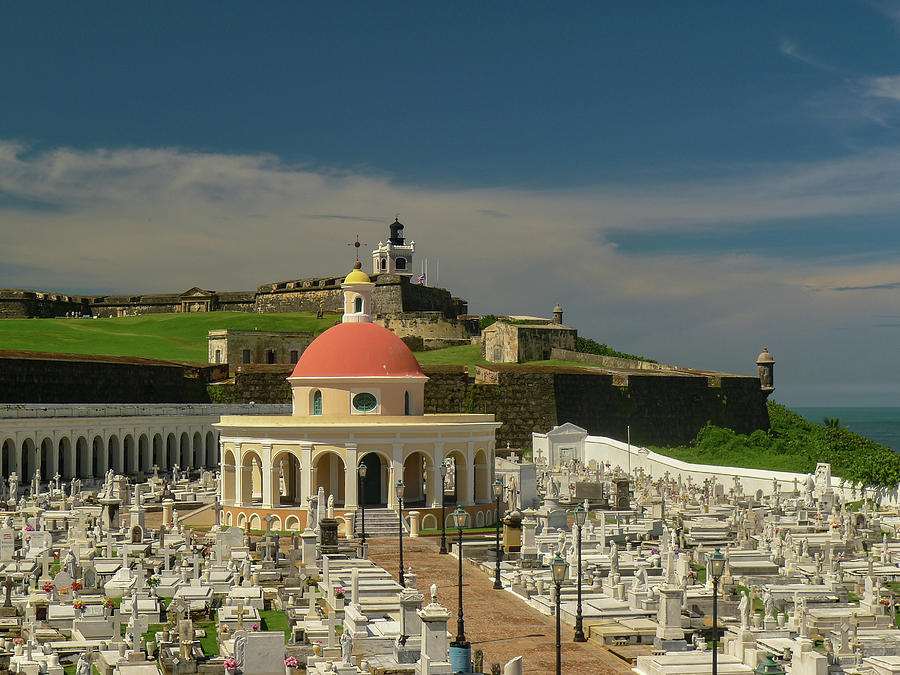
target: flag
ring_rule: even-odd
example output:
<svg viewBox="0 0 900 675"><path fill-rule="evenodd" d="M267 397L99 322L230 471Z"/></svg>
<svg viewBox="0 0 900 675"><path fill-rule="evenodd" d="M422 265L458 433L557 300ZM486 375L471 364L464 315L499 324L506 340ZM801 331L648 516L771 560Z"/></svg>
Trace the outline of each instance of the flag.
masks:
<svg viewBox="0 0 900 675"><path fill-rule="evenodd" d="M426 276L424 272L419 275L418 279L418 283L420 284L424 284L426 280Z"/></svg>

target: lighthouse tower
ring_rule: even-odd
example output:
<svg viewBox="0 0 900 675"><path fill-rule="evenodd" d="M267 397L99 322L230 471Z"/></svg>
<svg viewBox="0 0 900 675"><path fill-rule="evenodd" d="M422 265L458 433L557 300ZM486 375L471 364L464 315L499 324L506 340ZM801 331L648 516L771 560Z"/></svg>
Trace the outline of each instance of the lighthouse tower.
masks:
<svg viewBox="0 0 900 675"><path fill-rule="evenodd" d="M395 274L409 276L413 275L413 257L415 246L414 240L406 244L403 232L404 226L397 217L394 222L390 224L390 236L387 243L379 242L378 246L373 252L373 275L386 274Z"/></svg>

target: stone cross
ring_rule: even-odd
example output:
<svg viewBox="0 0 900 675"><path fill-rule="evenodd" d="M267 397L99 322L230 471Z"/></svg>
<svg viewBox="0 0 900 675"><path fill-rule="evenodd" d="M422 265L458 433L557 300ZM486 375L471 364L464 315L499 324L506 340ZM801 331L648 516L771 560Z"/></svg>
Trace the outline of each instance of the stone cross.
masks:
<svg viewBox="0 0 900 675"><path fill-rule="evenodd" d="M193 565L193 578L199 578L200 570L201 556L195 552L192 557Z"/></svg>
<svg viewBox="0 0 900 675"><path fill-rule="evenodd" d="M158 481L158 476L159 468L155 463L152 468L154 473L154 479L157 479Z"/></svg>
<svg viewBox="0 0 900 675"><path fill-rule="evenodd" d="M343 618L336 617L337 612L332 612L327 618L322 620L322 624L326 626L328 630L327 647L333 648L338 646L336 627L343 625Z"/></svg>
<svg viewBox="0 0 900 675"><path fill-rule="evenodd" d="M318 614L316 610L316 606L317 600L320 595L317 587L307 585L303 597L308 603L308 609L305 617L306 621L314 621L318 619Z"/></svg>
<svg viewBox="0 0 900 675"><path fill-rule="evenodd" d="M237 620L237 630L243 630L244 625L243 622L244 615L246 611L244 607L243 602L239 602L236 611L238 619Z"/></svg>
<svg viewBox="0 0 900 675"><path fill-rule="evenodd" d="M168 545L165 540L165 535L162 535L164 546L160 548L160 552L164 555L164 570L169 572L170 568L170 555L175 552Z"/></svg>
<svg viewBox="0 0 900 675"><path fill-rule="evenodd" d="M60 491L60 482L61 476L58 472L54 475L53 479L55 483L55 487L56 491Z"/></svg>
<svg viewBox="0 0 900 675"><path fill-rule="evenodd" d="M221 513L223 512L224 508L221 503L217 493L214 505L213 510L215 518L214 525L216 527L220 527L221 521Z"/></svg>

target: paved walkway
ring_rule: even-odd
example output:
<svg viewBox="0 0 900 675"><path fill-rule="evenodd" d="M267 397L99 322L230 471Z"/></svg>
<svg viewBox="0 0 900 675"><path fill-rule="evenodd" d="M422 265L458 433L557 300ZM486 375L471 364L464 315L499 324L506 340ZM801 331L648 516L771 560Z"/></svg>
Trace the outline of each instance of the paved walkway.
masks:
<svg viewBox="0 0 900 675"><path fill-rule="evenodd" d="M525 673L555 673L555 618L542 615L509 592L493 590L493 580L471 565L464 563L463 572L464 613L466 638L472 643L473 650L482 649L484 653L484 670L489 673L491 662L503 663L521 654ZM430 585L438 585L438 601L453 613L447 628L453 636L456 632L458 560L453 556L437 554L439 542L423 538L404 539L404 562L417 576L416 586L428 600ZM562 623L562 671L564 675L631 673L631 666L603 648L592 643L573 643L572 628ZM393 538L368 539L370 558L397 578L398 572L397 540Z"/></svg>

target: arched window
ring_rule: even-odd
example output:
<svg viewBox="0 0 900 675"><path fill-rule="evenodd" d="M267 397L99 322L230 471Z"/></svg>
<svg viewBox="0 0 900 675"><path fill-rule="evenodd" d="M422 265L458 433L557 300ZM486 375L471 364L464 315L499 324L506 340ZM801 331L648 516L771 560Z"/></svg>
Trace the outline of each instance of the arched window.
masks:
<svg viewBox="0 0 900 675"><path fill-rule="evenodd" d="M355 312L360 314L363 310L363 301L361 297L357 297L355 300Z"/></svg>
<svg viewBox="0 0 900 675"><path fill-rule="evenodd" d="M406 268L406 264L407 262L405 258L401 257L400 257L396 259L396 269L401 270L405 270Z"/></svg>
<svg viewBox="0 0 900 675"><path fill-rule="evenodd" d="M387 263L386 259L382 258L380 262L380 266L381 270L386 270L386 263Z"/></svg>
<svg viewBox="0 0 900 675"><path fill-rule="evenodd" d="M405 393L405 415L410 416L412 413L411 397L410 394L407 390Z"/></svg>
<svg viewBox="0 0 900 675"><path fill-rule="evenodd" d="M313 395L313 399L312 412L313 415L322 415L322 394L320 390L316 390Z"/></svg>

